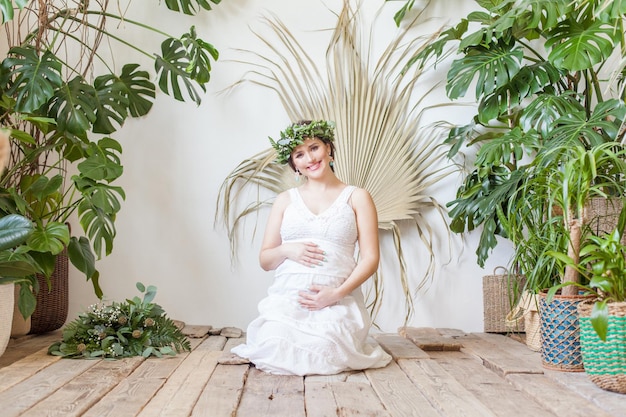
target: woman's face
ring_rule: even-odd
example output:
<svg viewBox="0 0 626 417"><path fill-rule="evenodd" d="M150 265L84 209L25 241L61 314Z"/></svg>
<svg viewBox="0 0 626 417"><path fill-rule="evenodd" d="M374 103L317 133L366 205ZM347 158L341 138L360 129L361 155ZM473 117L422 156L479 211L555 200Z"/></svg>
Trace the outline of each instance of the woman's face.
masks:
<svg viewBox="0 0 626 417"><path fill-rule="evenodd" d="M311 139L306 139L302 144L297 146L292 152L291 157L295 168L303 175L310 177L315 177L326 171L331 169L329 164L330 160L330 146L318 139L313 138Z"/></svg>

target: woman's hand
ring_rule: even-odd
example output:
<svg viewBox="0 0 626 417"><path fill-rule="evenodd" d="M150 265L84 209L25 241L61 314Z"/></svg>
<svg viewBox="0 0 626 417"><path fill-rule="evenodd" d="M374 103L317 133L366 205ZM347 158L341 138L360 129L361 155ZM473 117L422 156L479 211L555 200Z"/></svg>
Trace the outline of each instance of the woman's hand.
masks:
<svg viewBox="0 0 626 417"><path fill-rule="evenodd" d="M308 291L300 291L299 294L300 298L298 300L301 306L309 310L319 310L329 306L334 305L343 298L340 294L338 288L313 284L308 287Z"/></svg>
<svg viewBox="0 0 626 417"><path fill-rule="evenodd" d="M287 243L283 244L287 258L306 266L313 267L321 265L325 259L325 253L317 244L310 242L294 242L292 243Z"/></svg>

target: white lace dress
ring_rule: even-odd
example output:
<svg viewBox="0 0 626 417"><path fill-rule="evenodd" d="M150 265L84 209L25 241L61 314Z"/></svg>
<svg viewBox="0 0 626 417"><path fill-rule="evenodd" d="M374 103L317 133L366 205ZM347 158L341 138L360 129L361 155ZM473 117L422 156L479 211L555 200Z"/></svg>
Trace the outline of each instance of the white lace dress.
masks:
<svg viewBox="0 0 626 417"><path fill-rule="evenodd" d="M322 265L311 268L287 259L276 270L274 282L268 290L268 295L258 304L259 316L248 325L246 343L233 348L231 352L249 359L259 369L269 373L289 375L333 374L348 370L354 370L387 366L391 358L381 347L366 342L371 324L360 287L337 304L317 311L309 311L298 304L298 292L306 289L311 284L338 286L347 278L356 265L354 256L357 237L355 214L348 201L355 187L348 185L330 207L318 215L313 214L305 205L297 188L290 189L291 203L285 210L281 227L282 241L311 241L317 243L326 253L327 260Z"/></svg>

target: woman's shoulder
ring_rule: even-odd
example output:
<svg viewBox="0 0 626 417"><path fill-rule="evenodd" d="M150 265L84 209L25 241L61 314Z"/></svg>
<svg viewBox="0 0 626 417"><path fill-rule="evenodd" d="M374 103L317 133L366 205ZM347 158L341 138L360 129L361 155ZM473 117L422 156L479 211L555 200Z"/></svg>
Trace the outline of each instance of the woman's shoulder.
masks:
<svg viewBox="0 0 626 417"><path fill-rule="evenodd" d="M373 200L369 191L364 188L359 187L355 186L347 186L352 188L350 199L351 205L356 208L356 207L360 207L364 205L368 206L373 204Z"/></svg>
<svg viewBox="0 0 626 417"><path fill-rule="evenodd" d="M354 197L361 199L371 199L371 195L370 195L369 191L364 188L352 185L348 185L348 188L352 188L351 195Z"/></svg>
<svg viewBox="0 0 626 417"><path fill-rule="evenodd" d="M274 201L274 206L277 206L284 207L289 204L292 200L292 195L295 189L296 188L293 188L282 191L276 197Z"/></svg>

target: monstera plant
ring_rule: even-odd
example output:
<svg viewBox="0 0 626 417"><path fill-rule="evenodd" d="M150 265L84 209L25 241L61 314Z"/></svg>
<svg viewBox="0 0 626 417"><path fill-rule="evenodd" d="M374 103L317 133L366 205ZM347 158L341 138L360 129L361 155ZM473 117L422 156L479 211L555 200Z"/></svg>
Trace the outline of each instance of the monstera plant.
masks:
<svg viewBox="0 0 626 417"><path fill-rule="evenodd" d="M134 62L123 63L104 47L115 43L127 47L141 59L148 57L153 60L157 83L161 91L180 101L191 100L198 104L210 78L211 60L218 59L218 52L212 45L198 37L193 26L181 36L171 36L152 26L126 18L120 11L118 2L78 0L0 0L0 16L3 34L0 50L5 51L0 64L0 127L11 131L11 154L7 169L0 179L0 215L21 214L34 222L34 230L19 252L28 254L35 271L47 277L53 272L56 257L66 248L70 262L91 280L96 296L102 296L95 260L111 253L116 232L115 219L126 193L114 182L124 173L121 161L122 145L111 136L129 119L144 116L150 111L157 92L150 72ZM118 25L122 22L163 39L160 52L152 53L139 49ZM162 2L140 3L142 7L163 7L162 3L171 11L193 14L212 8L208 0L166 0ZM32 311L32 292L23 290L20 305L23 316L28 316ZM69 221L72 214L77 216L80 226L70 230ZM23 297L31 297L28 304ZM216 4L221 0L210 0Z"/></svg>
<svg viewBox="0 0 626 417"><path fill-rule="evenodd" d="M516 215L514 200L521 195L517 191L528 174L528 167L539 153L543 153L545 163L556 162L552 149L567 144L580 144L587 149L609 142L618 142L624 139L624 83L625 53L624 20L626 13L626 2L602 0L560 0L548 1L526 0L476 0L476 10L442 32L434 43L412 57L407 66L422 66L432 61L441 66L444 59L454 57L447 72L446 91L449 98L456 101L467 96L477 103L476 112L467 124L453 127L447 137L450 157L458 156L467 147L471 148L468 170L454 200L449 202L452 230L459 233L482 229L476 253L481 267L498 242L498 236L508 238L507 219ZM395 17L399 24L414 1L408 1Z"/></svg>

